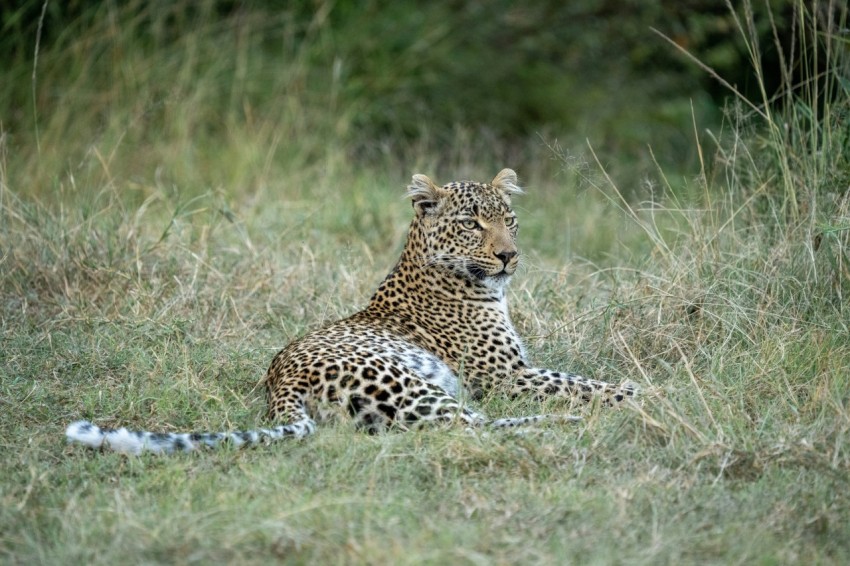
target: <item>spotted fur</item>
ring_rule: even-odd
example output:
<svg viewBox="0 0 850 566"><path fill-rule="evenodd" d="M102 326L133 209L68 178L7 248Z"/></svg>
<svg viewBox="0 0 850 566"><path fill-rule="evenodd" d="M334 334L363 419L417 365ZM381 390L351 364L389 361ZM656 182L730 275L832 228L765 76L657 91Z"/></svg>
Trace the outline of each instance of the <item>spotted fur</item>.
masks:
<svg viewBox="0 0 850 566"><path fill-rule="evenodd" d="M415 175L407 192L415 211L402 255L363 311L312 332L288 345L273 358L265 379L269 403L268 417L277 427L243 432L188 434L139 432L103 429L83 420L68 426L67 438L95 448L104 447L129 453L187 451L224 442L241 445L288 437L300 438L315 432L318 407L343 406L358 425L371 432L393 427L403 429L423 423L454 422L468 426L515 427L553 418L571 420L575 417L539 415L491 420L459 399L461 388L474 398L493 390L513 396L555 397L588 401L598 398L603 405L613 405L636 393L632 385L617 386L571 374L530 366L522 343L509 318L505 288L518 263L517 224L510 197L521 192L514 171L504 168L491 183L455 182L439 187L424 175Z"/></svg>

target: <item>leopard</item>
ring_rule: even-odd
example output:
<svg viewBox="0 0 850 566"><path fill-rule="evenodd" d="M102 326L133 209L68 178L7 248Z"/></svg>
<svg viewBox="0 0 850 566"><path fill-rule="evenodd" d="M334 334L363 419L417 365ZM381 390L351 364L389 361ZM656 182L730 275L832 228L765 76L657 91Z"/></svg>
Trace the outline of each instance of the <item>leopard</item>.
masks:
<svg viewBox="0 0 850 566"><path fill-rule="evenodd" d="M373 433L390 429L407 430L427 424L459 424L471 428L513 428L533 425L545 420L575 421L581 418L567 414L544 414L491 418L472 406L486 394L565 400L616 406L637 395L638 388L632 381L617 385L571 373L536 367L529 362L525 346L511 320L507 302L507 287L520 262L517 240L519 226L511 199L522 193L515 170L505 168L490 182L456 181L440 186L423 174L414 175L406 193L414 212L399 260L377 288L365 309L294 340L274 356L263 381L267 392L269 428L216 433L162 433L102 428L86 420L73 423L65 430L68 441L128 453L189 451L229 443L239 447L286 438L302 438L314 433L328 406L347 416L357 428Z"/></svg>

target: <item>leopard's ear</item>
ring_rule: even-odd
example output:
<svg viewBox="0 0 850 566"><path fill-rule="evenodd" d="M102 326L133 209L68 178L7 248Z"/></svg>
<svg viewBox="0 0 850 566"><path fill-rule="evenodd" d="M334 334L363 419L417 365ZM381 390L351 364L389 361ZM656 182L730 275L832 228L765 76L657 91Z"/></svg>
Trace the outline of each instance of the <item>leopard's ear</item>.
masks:
<svg viewBox="0 0 850 566"><path fill-rule="evenodd" d="M517 174L512 169L506 168L498 173L491 183L492 186L501 190L507 195L518 194L522 193L523 191L518 184Z"/></svg>
<svg viewBox="0 0 850 566"><path fill-rule="evenodd" d="M438 186L428 177L422 174L413 175L411 184L407 188L407 197L412 199L413 206L418 216L434 213L439 202L443 195L443 190Z"/></svg>

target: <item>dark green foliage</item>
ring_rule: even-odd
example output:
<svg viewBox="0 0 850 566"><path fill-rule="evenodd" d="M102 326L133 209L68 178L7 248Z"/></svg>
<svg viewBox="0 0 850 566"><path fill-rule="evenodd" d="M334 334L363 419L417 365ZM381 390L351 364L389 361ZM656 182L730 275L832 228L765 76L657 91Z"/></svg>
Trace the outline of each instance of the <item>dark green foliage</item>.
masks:
<svg viewBox="0 0 850 566"><path fill-rule="evenodd" d="M758 84L733 16L722 3L703 1L564 2L552 0L517 5L511 0L422 2L397 1L281 2L270 3L209 0L202 2L48 3L41 32L40 87L35 89L36 109L29 109L33 93L28 80L43 3L27 1L3 13L2 49L12 55L11 80L6 82L6 100L14 100L17 110L7 115L5 128L26 130L35 115L44 121L61 98L62 86L53 70L76 66L93 88L90 93L94 121L103 122L107 113L127 101L100 95L105 85L123 84L129 97L142 85L147 94L135 111L135 120L147 122L157 132L170 123L166 107L177 98L194 96L195 86L184 78L204 76L207 114L197 116L195 133L217 136L230 122L272 118L293 95L310 108L310 127L338 136L359 156L377 156L389 146L399 152L410 141L436 148L449 144L460 128L498 143L517 143L531 136L589 138L596 146L629 159L646 160L646 145L652 145L661 164L681 166L693 160L691 115L694 111L701 126L718 122L717 106L730 93L678 54L649 28L654 27L697 55L748 96L758 99ZM788 0L754 6L753 34L764 47L766 63L778 60L772 31L781 43L788 43L794 11ZM140 52L168 54L157 71L132 68L125 57ZM780 65L765 64L766 74L762 79L772 93L781 80ZM152 90L149 79L161 74L163 79Z"/></svg>

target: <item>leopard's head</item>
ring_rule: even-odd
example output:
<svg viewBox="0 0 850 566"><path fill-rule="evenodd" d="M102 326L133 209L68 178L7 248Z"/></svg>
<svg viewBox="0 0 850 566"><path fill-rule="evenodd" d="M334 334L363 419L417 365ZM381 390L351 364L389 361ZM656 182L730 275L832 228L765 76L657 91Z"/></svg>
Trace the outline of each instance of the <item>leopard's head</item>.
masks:
<svg viewBox="0 0 850 566"><path fill-rule="evenodd" d="M463 181L450 183L440 187L425 175L414 175L407 194L412 200L415 213L408 239L408 248L421 266L445 270L474 282L493 287L503 287L518 266L518 251L516 243L518 227L516 216L511 206L511 195L522 192L517 183L516 173L510 169L504 169L489 183Z"/></svg>

